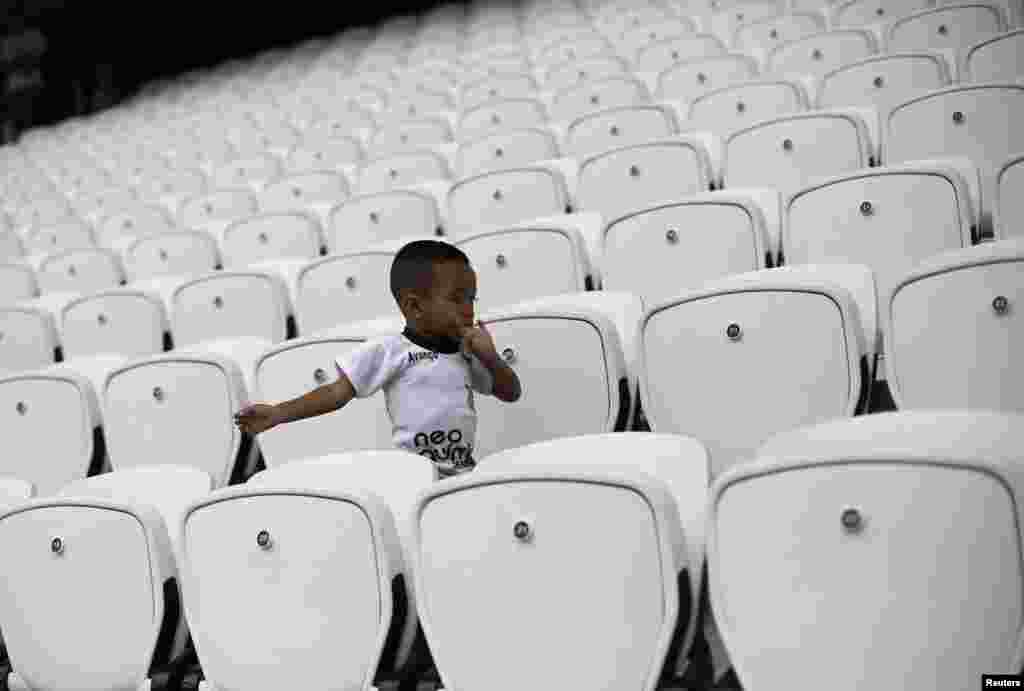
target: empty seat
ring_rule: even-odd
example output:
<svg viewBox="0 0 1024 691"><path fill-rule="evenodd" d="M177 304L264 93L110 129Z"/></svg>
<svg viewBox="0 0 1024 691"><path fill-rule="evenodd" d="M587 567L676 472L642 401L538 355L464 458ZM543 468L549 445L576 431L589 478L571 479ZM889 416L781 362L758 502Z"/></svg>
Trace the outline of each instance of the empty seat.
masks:
<svg viewBox="0 0 1024 691"><path fill-rule="evenodd" d="M576 119L569 124L565 138L567 152L579 159L609 149L674 136L679 128L676 116L672 109L665 105L651 105L623 106L600 110Z"/></svg>
<svg viewBox="0 0 1024 691"><path fill-rule="evenodd" d="M879 52L876 36L868 30L856 29L836 29L787 42L776 47L770 51L766 59L766 72L779 76L793 76L806 75L818 78L845 65L861 60Z"/></svg>
<svg viewBox="0 0 1024 691"><path fill-rule="evenodd" d="M1006 31L1006 21L998 4L986 2L965 2L965 3L925 9L910 15L896 19L886 28L886 49L891 52L926 50L946 50L956 55L959 65L966 50L979 41Z"/></svg>
<svg viewBox="0 0 1024 691"><path fill-rule="evenodd" d="M188 279L173 289L170 314L173 337L177 348L206 341L251 336L277 342L287 338L287 322L291 309L287 288L282 279L274 273L254 270L223 271Z"/></svg>
<svg viewBox="0 0 1024 691"><path fill-rule="evenodd" d="M34 271L30 265L19 263L0 264L0 304L7 305L36 297L39 291Z"/></svg>
<svg viewBox="0 0 1024 691"><path fill-rule="evenodd" d="M248 402L242 371L235 362L225 357L208 353L171 353L138 359L115 368L108 374L103 394L104 430L111 467L115 470L144 466L183 464L198 468L209 474L216 487L226 485L236 470L241 473L250 468L252 447L232 422L232 415Z"/></svg>
<svg viewBox="0 0 1024 691"><path fill-rule="evenodd" d="M1017 237L1024 236L1024 155L1017 154L1013 156L1002 165L996 175L994 222L997 237Z"/></svg>
<svg viewBox="0 0 1024 691"><path fill-rule="evenodd" d="M236 145L239 152L246 154L265 152L278 157L283 157L297 144L300 138L299 132L290 124L285 121L272 120L274 121L260 123L255 129L241 131L236 139Z"/></svg>
<svg viewBox="0 0 1024 691"><path fill-rule="evenodd" d="M413 190L394 190L387 192L355 196L338 205L331 213L327 243L331 254L361 249L376 243L389 241L408 236L440 235L442 226L441 215L438 202L435 196L425 191Z"/></svg>
<svg viewBox="0 0 1024 691"><path fill-rule="evenodd" d="M977 83L1011 81L1019 78L1024 72L1024 29L1017 29L981 40L965 50L963 74L965 80Z"/></svg>
<svg viewBox="0 0 1024 691"><path fill-rule="evenodd" d="M615 325L598 300L591 302L587 292L573 296L557 296L549 302L544 299L497 308L481 316L503 357L513 368L522 383L523 395L517 405L509 406L490 396L477 397L476 406L480 416L475 457L480 459L495 451L538 441L582 434L623 430L628 423L631 404L629 383L620 337Z"/></svg>
<svg viewBox="0 0 1024 691"><path fill-rule="evenodd" d="M685 60L661 72L658 77L658 94L661 98L677 100L688 104L707 92L733 84L757 79L760 71L756 60L751 56L739 53L723 53L714 56Z"/></svg>
<svg viewBox="0 0 1024 691"><path fill-rule="evenodd" d="M846 0L835 5L831 12L833 26L840 28L859 28L888 21L912 14L929 6L928 0Z"/></svg>
<svg viewBox="0 0 1024 691"><path fill-rule="evenodd" d="M555 119L569 121L606 108L642 105L650 102L650 94L644 82L636 78L625 76L613 76L598 80L589 80L557 92L553 97L552 114Z"/></svg>
<svg viewBox="0 0 1024 691"><path fill-rule="evenodd" d="M694 19L683 16L678 18L661 20L629 28L622 32L615 42L619 52L632 61L650 45L663 41L685 37L694 37L697 28Z"/></svg>
<svg viewBox="0 0 1024 691"><path fill-rule="evenodd" d="M0 597L0 617L4 622L4 636L15 672L9 681L14 688L72 688L85 690L149 688L157 678L167 678L172 660L184 650L184 636L176 636L183 621L172 545L166 525L158 510L129 491L127 500L117 491L110 491L111 498L88 496L64 496L34 500L0 516L0 543L4 547L6 587ZM176 489L165 481L153 490L165 495ZM111 630L95 635L98 620ZM83 584L88 586L90 597L81 597ZM180 497L182 503L192 496Z"/></svg>
<svg viewBox="0 0 1024 691"><path fill-rule="evenodd" d="M484 310L556 294L581 292L594 287L583 238L578 230L570 225L557 222L564 216L526 222L496 229L461 235L454 243L468 256L482 288L478 296L477 309Z"/></svg>
<svg viewBox="0 0 1024 691"><path fill-rule="evenodd" d="M686 126L689 130L712 132L722 137L757 122L808 110L809 101L805 88L798 82L782 80L757 80L720 88L705 93L690 102Z"/></svg>
<svg viewBox="0 0 1024 691"><path fill-rule="evenodd" d="M123 267L117 254L109 249L94 247L66 250L48 255L40 263L37 270L37 278L41 293L70 291L79 292L90 292L119 286L125 282Z"/></svg>
<svg viewBox="0 0 1024 691"><path fill-rule="evenodd" d="M826 30L825 19L821 12L796 11L779 16L744 22L738 25L733 35L733 45L741 50L761 54L765 54L781 43L802 38Z"/></svg>
<svg viewBox="0 0 1024 691"><path fill-rule="evenodd" d="M336 325L393 315L398 311L390 291L389 272L397 247L342 252L309 263L299 271L296 278L295 298L296 321L302 333L307 334Z"/></svg>
<svg viewBox="0 0 1024 691"><path fill-rule="evenodd" d="M527 98L533 95L537 89L537 84L532 75L524 73L508 73L490 76L486 76L463 85L461 92L461 109L466 111L491 101L506 99Z"/></svg>
<svg viewBox="0 0 1024 691"><path fill-rule="evenodd" d="M564 176L554 167L536 165L488 172L463 179L453 184L448 195L448 222L454 234L476 230L486 226L507 224L562 213L568 210L570 199Z"/></svg>
<svg viewBox="0 0 1024 691"><path fill-rule="evenodd" d="M376 125L372 113L350 103L347 108L332 109L329 116L316 119L307 129L304 136L324 140L338 138L375 131Z"/></svg>
<svg viewBox="0 0 1024 691"><path fill-rule="evenodd" d="M407 187L434 180L448 180L451 176L448 163L444 156L434 151L426 150L383 157L366 162L360 167L358 175L359 193L369 194Z"/></svg>
<svg viewBox="0 0 1024 691"><path fill-rule="evenodd" d="M464 177L494 170L524 166L540 161L558 158L560 154L557 138L550 130L538 128L527 128L500 132L483 136L460 143L456 155L456 168L459 175Z"/></svg>
<svg viewBox="0 0 1024 691"><path fill-rule="evenodd" d="M965 174L949 162L924 163L868 169L821 180L795 193L786 201L783 244L783 251L787 264L845 262L867 264L877 273L881 294L886 294L898 277L920 262L935 254L972 245L975 232L976 216Z"/></svg>
<svg viewBox="0 0 1024 691"><path fill-rule="evenodd" d="M648 308L699 287L709 280L765 268L769 247L763 212L757 203L737 192L721 191L692 196L676 202L640 209L622 217L609 219L603 235L602 270L603 287L610 290L623 290L639 294Z"/></svg>
<svg viewBox="0 0 1024 691"><path fill-rule="evenodd" d="M392 448L392 429L383 395L365 399L355 399L334 415L316 417L273 428L261 434L258 439L268 469L294 460L349 451ZM290 400L335 380L338 375L334 361L378 333L356 325L347 330L348 335L316 335L286 342L274 347L263 354L255 365L255 400L274 402ZM339 424L347 431L338 435Z"/></svg>
<svg viewBox="0 0 1024 691"><path fill-rule="evenodd" d="M35 487L31 482L9 475L0 475L0 513L35 496Z"/></svg>
<svg viewBox="0 0 1024 691"><path fill-rule="evenodd" d="M891 53L871 57L851 63L825 74L822 78L816 102L818 108L861 107L874 107L884 119L895 105L928 91L939 89L951 85L951 69L946 59L939 53L918 52L914 53Z"/></svg>
<svg viewBox="0 0 1024 691"><path fill-rule="evenodd" d="M668 203L714 188L715 177L711 168L710 156L702 140L685 135L680 137L610 150L585 159L580 165L577 200L579 210L597 212L607 220L614 219L635 211L662 203Z"/></svg>
<svg viewBox="0 0 1024 691"><path fill-rule="evenodd" d="M535 59L535 64L545 67L549 67L568 61L573 61L605 55L614 55L612 48L606 39L597 35L589 35L566 41L557 41L541 52Z"/></svg>
<svg viewBox="0 0 1024 691"><path fill-rule="evenodd" d="M209 233L199 230L175 230L138 238L125 248L123 256L125 270L129 281L134 281L170 275L204 274L214 270L220 263L219 252L215 238Z"/></svg>
<svg viewBox="0 0 1024 691"><path fill-rule="evenodd" d="M3 473L16 476L32 483L39 495L49 495L70 481L101 471L106 456L99 403L94 387L83 377L72 373L40 370L7 375L0 378L0 412L8 450L5 454L2 466Z"/></svg>
<svg viewBox="0 0 1024 691"><path fill-rule="evenodd" d="M377 156L407 152L444 145L452 140L451 127L447 121L439 118L411 120L385 125L374 135L368 148L370 155Z"/></svg>
<svg viewBox="0 0 1024 691"><path fill-rule="evenodd" d="M460 141L508 130L525 128L543 125L548 121L547 109L542 101L532 98L518 98L487 102L472 109L465 111L459 121L458 132Z"/></svg>
<svg viewBox="0 0 1024 691"><path fill-rule="evenodd" d="M1017 674L1021 667L1021 602L1019 478L1023 426L1019 417L980 412L927 412L877 414L827 423L782 435L761 448L757 463L737 469L714 484L709 509L708 569L712 605L744 688L791 688L803 691L820 688L814 680L827 676L835 689L905 688L919 684L940 691L955 691L977 685L983 674ZM957 506L956 520L949 520L949 506ZM807 673L793 676L794 664Z"/></svg>
<svg viewBox="0 0 1024 691"><path fill-rule="evenodd" d="M724 141L723 183L727 187L776 187L787 195L816 178L867 168L874 163L874 150L866 120L857 113L839 110L798 113L760 122L732 133Z"/></svg>
<svg viewBox="0 0 1024 691"><path fill-rule="evenodd" d="M109 245L120 238L154 234L173 229L173 222L171 216L166 209L160 206L139 204L133 207L108 216L100 223L97 229L97 237L102 244Z"/></svg>
<svg viewBox="0 0 1024 691"><path fill-rule="evenodd" d="M1014 83L954 86L913 98L894 107L887 118L884 129L883 158L887 164L940 157L967 157L980 169L982 182L981 201L983 208L990 208L995 198L995 174L1010 153L1024 150L1024 131L1015 125L1024 117L1024 85Z"/></svg>
<svg viewBox="0 0 1024 691"><path fill-rule="evenodd" d="M264 213L233 223L225 229L222 242L225 267L235 268L278 259L313 259L320 256L324 243L319 224L314 216L299 212L282 212L278 213Z"/></svg>
<svg viewBox="0 0 1024 691"><path fill-rule="evenodd" d="M56 361L59 343L55 320L50 311L40 306L20 305L0 306L0 373L16 372L44 367Z"/></svg>
<svg viewBox="0 0 1024 691"><path fill-rule="evenodd" d="M232 189L236 188L255 191L263 189L267 183L280 177L283 169L280 159L270 154L258 154L232 160L218 167L213 171L212 182L218 189Z"/></svg>
<svg viewBox="0 0 1024 691"><path fill-rule="evenodd" d="M306 467L270 471L257 482L220 491L189 506L182 522L182 592L195 646L207 683L219 688L278 689L302 680L303 686L371 688L404 664L416 626L415 605L393 515L372 489L356 485L348 473ZM239 608L254 600L265 602L267 616L248 621L238 616ZM381 455L373 460L397 467L396 459ZM247 540L230 538L246 534ZM324 552L325 540L332 547Z"/></svg>
<svg viewBox="0 0 1024 691"><path fill-rule="evenodd" d="M173 168L157 177L152 177L142 182L139 188L140 200L160 203L173 213L178 213L180 205L183 200L198 196L206 192L209 183L205 174L201 169Z"/></svg>
<svg viewBox="0 0 1024 691"><path fill-rule="evenodd" d="M290 175L270 184L260 193L258 201L260 209L265 212L312 212L324 226L334 206L349 197L349 185L344 176L339 173L325 170Z"/></svg>
<svg viewBox="0 0 1024 691"><path fill-rule="evenodd" d="M736 32L741 26L755 22L774 18L783 14L783 6L778 2L753 2L746 0L739 0L732 2L712 4L712 12L705 22L715 34L722 37L726 40L735 40Z"/></svg>
<svg viewBox="0 0 1024 691"><path fill-rule="evenodd" d="M358 165L363 159L363 148L359 139L349 136L338 136L336 137L307 137L290 152L286 160L286 167L295 172L308 172L324 170L341 170L348 166Z"/></svg>
<svg viewBox="0 0 1024 691"><path fill-rule="evenodd" d="M165 335L169 328L163 301L159 297L140 290L121 288L93 293L68 302L62 310L60 331L64 356L68 359L106 353L112 353L131 357L156 354L164 351Z"/></svg>
<svg viewBox="0 0 1024 691"><path fill-rule="evenodd" d="M205 230L217 236L231 223L257 213L258 209L257 199L253 193L239 189L237 190L219 190L193 197L182 202L180 213L180 223L184 228Z"/></svg>
<svg viewBox="0 0 1024 691"><path fill-rule="evenodd" d="M389 121L430 116L446 111L452 110L454 106L453 100L449 94L422 88L416 88L393 94L381 116L382 121Z"/></svg>
<svg viewBox="0 0 1024 691"><path fill-rule="evenodd" d="M1024 412L1024 373L1017 359L1024 330L1018 308L1024 299L1023 271L1024 245L1020 239L985 244L940 255L918 265L899 280L882 303L890 387L899 408L924 409L974 409Z"/></svg>
<svg viewBox="0 0 1024 691"><path fill-rule="evenodd" d="M548 90L555 91L567 88L591 80L598 80L624 74L627 70L627 63L621 58L614 55L601 55L569 61L551 66L546 73L545 86Z"/></svg>
<svg viewBox="0 0 1024 691"><path fill-rule="evenodd" d="M858 311L849 293L824 278L769 270L723 279L648 309L640 329L640 386L645 412L653 431L688 435L701 440L709 449L715 474L751 457L754 451L768 436L792 428L841 416L851 416L860 409L868 367Z"/></svg>
<svg viewBox="0 0 1024 691"><path fill-rule="evenodd" d="M668 37L648 44L638 51L632 64L636 71L661 72L669 69L679 63L722 55L726 54L726 46L719 38L711 34L702 33L689 36Z"/></svg>
<svg viewBox="0 0 1024 691"><path fill-rule="evenodd" d="M415 507L413 570L424 631L445 688L486 688L501 691L523 688L656 689L662 669L691 617L686 558L678 509L667 485L641 473L556 465L470 474L440 483L422 493ZM493 672L512 645L525 657L496 677Z"/></svg>
<svg viewBox="0 0 1024 691"><path fill-rule="evenodd" d="M72 249L92 247L96 245L95 235L90 225L80 220L70 218L57 223L37 226L31 229L20 238L26 254L47 254Z"/></svg>

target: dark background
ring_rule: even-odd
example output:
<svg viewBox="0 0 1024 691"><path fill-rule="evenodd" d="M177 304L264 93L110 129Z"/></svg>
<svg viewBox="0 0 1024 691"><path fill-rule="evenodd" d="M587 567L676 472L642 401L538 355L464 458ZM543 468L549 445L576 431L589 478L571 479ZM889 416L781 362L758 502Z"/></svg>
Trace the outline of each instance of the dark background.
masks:
<svg viewBox="0 0 1024 691"><path fill-rule="evenodd" d="M337 0L325 2L189 2L106 2L102 0L0 0L0 40L30 34L44 37L47 46L42 54L0 55L2 121L15 123L15 130L57 122L69 116L92 113L135 94L145 83L277 48L286 48L317 37L328 38L350 27L372 25L395 15L419 14L442 3L423 0L376 2L369 0ZM17 73L21 86L14 88L8 78ZM39 76L41 85L32 77L26 87L24 75Z"/></svg>

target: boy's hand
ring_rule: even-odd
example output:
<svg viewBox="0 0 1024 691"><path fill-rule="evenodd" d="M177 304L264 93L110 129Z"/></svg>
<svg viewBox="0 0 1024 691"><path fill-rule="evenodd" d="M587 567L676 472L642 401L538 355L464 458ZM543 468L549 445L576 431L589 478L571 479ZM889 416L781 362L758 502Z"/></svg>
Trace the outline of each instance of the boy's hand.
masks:
<svg viewBox="0 0 1024 691"><path fill-rule="evenodd" d="M477 327L466 327L462 333L462 347L465 352L473 354L486 366L491 367L495 365L499 359L494 342L489 332L482 322L477 321Z"/></svg>
<svg viewBox="0 0 1024 691"><path fill-rule="evenodd" d="M245 407L235 415L235 423L242 432L252 435L258 434L277 425L280 421L276 406L264 404L255 404Z"/></svg>

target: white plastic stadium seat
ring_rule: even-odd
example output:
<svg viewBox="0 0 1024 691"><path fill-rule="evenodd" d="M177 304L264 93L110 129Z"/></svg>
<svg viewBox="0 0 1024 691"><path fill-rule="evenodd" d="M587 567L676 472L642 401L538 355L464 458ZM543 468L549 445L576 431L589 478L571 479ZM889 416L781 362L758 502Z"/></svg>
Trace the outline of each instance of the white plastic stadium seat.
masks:
<svg viewBox="0 0 1024 691"><path fill-rule="evenodd" d="M977 41L965 51L963 75L964 80L977 83L1011 81L1024 75L1024 29L1016 29Z"/></svg>
<svg viewBox="0 0 1024 691"><path fill-rule="evenodd" d="M1017 154L1010 157L1000 168L996 175L996 185L994 205L994 224L996 229L997 237L1024 237L1024 154Z"/></svg>
<svg viewBox="0 0 1024 691"><path fill-rule="evenodd" d="M129 362L112 370L107 377L104 393L104 428L111 465L114 470L143 466L185 464L196 467L208 473L218 487L227 484L235 470L244 474L251 462L251 448L232 421L232 416L249 402L242 373L237 364L223 356L173 352Z"/></svg>
<svg viewBox="0 0 1024 691"><path fill-rule="evenodd" d="M277 342L286 339L291 308L287 287L279 276L269 271L239 270L217 272L189 279L175 287L171 297L170 319L175 345L179 347L210 340L251 336Z"/></svg>
<svg viewBox="0 0 1024 691"><path fill-rule="evenodd" d="M30 499L35 495L35 488L31 482L9 475L0 475L0 513L15 505Z"/></svg>
<svg viewBox="0 0 1024 691"><path fill-rule="evenodd" d="M823 278L767 270L723 279L648 309L640 330L640 389L646 415L653 431L694 436L708 446L715 475L744 460L769 436L794 427L841 416L851 416L861 408L868 370L863 333L855 303L848 291Z"/></svg>
<svg viewBox="0 0 1024 691"><path fill-rule="evenodd" d="M339 324L396 315L397 307L390 291L389 276L390 268L397 249L380 248L334 254L304 265L296 276L295 305L297 325L304 335Z"/></svg>
<svg viewBox="0 0 1024 691"><path fill-rule="evenodd" d="M235 268L278 259L302 259L311 260L320 256L325 244L318 221L310 212L266 212L233 223L224 230L222 241L222 254L225 268Z"/></svg>
<svg viewBox="0 0 1024 691"><path fill-rule="evenodd" d="M459 176L466 177L493 170L526 166L539 161L558 158L560 154L557 137L549 130L538 128L527 128L499 132L461 142L456 153L456 168Z"/></svg>
<svg viewBox="0 0 1024 691"><path fill-rule="evenodd" d="M160 276L206 274L216 269L220 263L220 256L216 240L211 234L200 230L176 230L138 238L124 249L124 266L129 281L134 281L154 278Z"/></svg>
<svg viewBox="0 0 1024 691"><path fill-rule="evenodd" d="M208 688L280 689L297 684L305 688L374 688L374 682L406 662L396 651L393 639L415 629L414 603L394 520L386 504L367 489L352 486L351 478L320 472L271 473L261 482L222 490L189 505L179 529L183 546L181 576L186 612ZM267 616L252 618L238 617L239 608L254 601L262 602Z"/></svg>
<svg viewBox="0 0 1024 691"><path fill-rule="evenodd" d="M819 689L822 678L837 690L923 688L952 691L978 686L983 674L1018 674L1023 662L1020 623L1022 612L1020 477L1023 419L980 411L881 413L827 423L781 435L760 448L757 461L720 477L713 487L708 519L708 566L711 602L743 688ZM956 505L956 519L950 520L949 507Z"/></svg>
<svg viewBox="0 0 1024 691"><path fill-rule="evenodd" d="M687 590L687 561L678 509L667 484L638 472L556 465L470 474L438 483L420 496L415 508L413 569L423 629L445 688L486 688L495 691L530 688L656 689L666 660L682 636L691 614L679 595ZM523 656L518 663L493 674L512 648Z"/></svg>
<svg viewBox="0 0 1024 691"><path fill-rule="evenodd" d="M459 122L459 139L464 140L508 130L542 126L549 120L547 110L542 101L532 98L517 98L497 101L490 101L464 112Z"/></svg>
<svg viewBox="0 0 1024 691"><path fill-rule="evenodd" d="M37 270L37 278L41 293L62 292L88 292L118 287L125 282L123 266L119 257L114 251L104 248L95 247L65 250L48 255L40 263Z"/></svg>
<svg viewBox="0 0 1024 691"><path fill-rule="evenodd" d="M332 208L349 197L349 186L345 177L339 173L325 170L290 175L267 185L259 196L259 208L265 212L309 212L314 213L322 225L326 225Z"/></svg>
<svg viewBox="0 0 1024 691"><path fill-rule="evenodd" d="M957 64L961 64L964 54L973 44L1006 31L1006 20L998 4L980 1L971 1L958 4L948 5L921 10L913 14L896 19L886 28L886 50L892 52L923 50L949 51L956 56Z"/></svg>
<svg viewBox="0 0 1024 691"><path fill-rule="evenodd" d="M35 272L30 265L21 263L2 263L0 267L0 304L8 305L37 297L39 292Z"/></svg>
<svg viewBox="0 0 1024 691"><path fill-rule="evenodd" d="M394 190L387 192L355 196L338 205L331 213L327 242L330 253L341 253L358 250L377 243L385 242L407 236L425 236L439 234L442 227L442 220L438 202L435 196L425 191L415 190Z"/></svg>
<svg viewBox="0 0 1024 691"><path fill-rule="evenodd" d="M40 368L55 362L60 344L55 318L49 310L39 305L20 304L19 305L0 306L0 374Z"/></svg>
<svg viewBox="0 0 1024 691"><path fill-rule="evenodd" d="M678 133L679 127L676 115L669 106L651 105L621 106L600 110L573 120L566 130L565 145L568 153L577 158L583 158L608 149L670 137Z"/></svg>
<svg viewBox="0 0 1024 691"><path fill-rule="evenodd" d="M818 78L845 65L861 60L879 52L877 37L870 30L854 29L836 29L787 42L773 48L766 58L766 72L779 77L805 75Z"/></svg>
<svg viewBox="0 0 1024 691"><path fill-rule="evenodd" d="M51 494L67 483L101 470L105 459L99 403L94 387L83 377L66 372L34 371L0 377L0 414L8 450L4 454L3 473L13 475L32 483L40 495Z"/></svg>
<svg viewBox="0 0 1024 691"><path fill-rule="evenodd" d="M952 81L950 64L942 54L926 52L902 52L874 56L845 65L825 74L822 78L816 102L818 108L865 107L874 107L884 119L895 105L928 91L948 87Z"/></svg>
<svg viewBox="0 0 1024 691"><path fill-rule="evenodd" d="M732 132L761 121L809 110L809 100L805 89L799 82L782 80L756 80L758 81L741 82L704 93L689 104L686 126L694 131L712 132L720 136L726 136Z"/></svg>
<svg viewBox="0 0 1024 691"><path fill-rule="evenodd" d="M770 248L765 228L764 212L757 203L740 192L720 191L697 195L674 202L641 209L621 217L609 219L603 233L602 275L603 287L612 290L626 290L640 295L646 305L652 306L697 288L709 280L765 268Z"/></svg>
<svg viewBox="0 0 1024 691"><path fill-rule="evenodd" d="M105 353L113 353L131 357L158 354L165 348L165 334L170 330L163 302L159 297L140 290L121 288L92 293L70 301L61 309L60 328L64 356L68 359Z"/></svg>
<svg viewBox="0 0 1024 691"><path fill-rule="evenodd" d="M358 189L361 194L369 194L407 187L434 180L445 180L451 177L448 163L444 156L433 151L427 150L386 156L366 162L361 166L358 176Z"/></svg>
<svg viewBox="0 0 1024 691"><path fill-rule="evenodd" d="M564 176L557 170L547 166L535 165L489 172L462 179L452 185L448 195L448 220L453 234L478 230L483 227L513 223L534 218L556 215L567 211L570 203L569 194Z"/></svg>
<svg viewBox="0 0 1024 691"><path fill-rule="evenodd" d="M985 244L937 256L909 271L883 299L883 310L890 388L898 407L913 409L977 409L1024 413L1024 372L1017 357L1024 337L1020 307L1024 302L1024 241L1018 239Z"/></svg>
<svg viewBox="0 0 1024 691"><path fill-rule="evenodd" d="M833 6L831 13L833 26L840 28L861 28L909 15L929 7L930 3L926 0L846 0Z"/></svg>
<svg viewBox="0 0 1024 691"><path fill-rule="evenodd" d="M52 253L72 249L92 247L96 245L96 237L90 225L78 219L66 219L57 223L37 226L31 229L21 237L25 254L41 254Z"/></svg>
<svg viewBox="0 0 1024 691"><path fill-rule="evenodd" d="M182 202L179 218L181 226L191 229L205 230L212 233L217 237L231 223L254 214L258 211L257 197L252 192L239 189L218 190L192 197Z"/></svg>

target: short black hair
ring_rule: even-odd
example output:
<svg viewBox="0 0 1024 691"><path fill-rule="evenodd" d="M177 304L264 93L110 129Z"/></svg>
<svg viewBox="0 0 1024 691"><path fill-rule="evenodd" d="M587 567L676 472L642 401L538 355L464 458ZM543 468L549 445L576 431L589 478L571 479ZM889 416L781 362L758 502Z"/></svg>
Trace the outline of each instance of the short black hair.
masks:
<svg viewBox="0 0 1024 691"><path fill-rule="evenodd" d="M449 261L461 261L469 265L469 259L460 249L446 242L433 240L417 240L404 245L395 256L390 271L390 284L391 292L396 302L400 302L402 291L413 290L429 293L434 279L434 265Z"/></svg>

